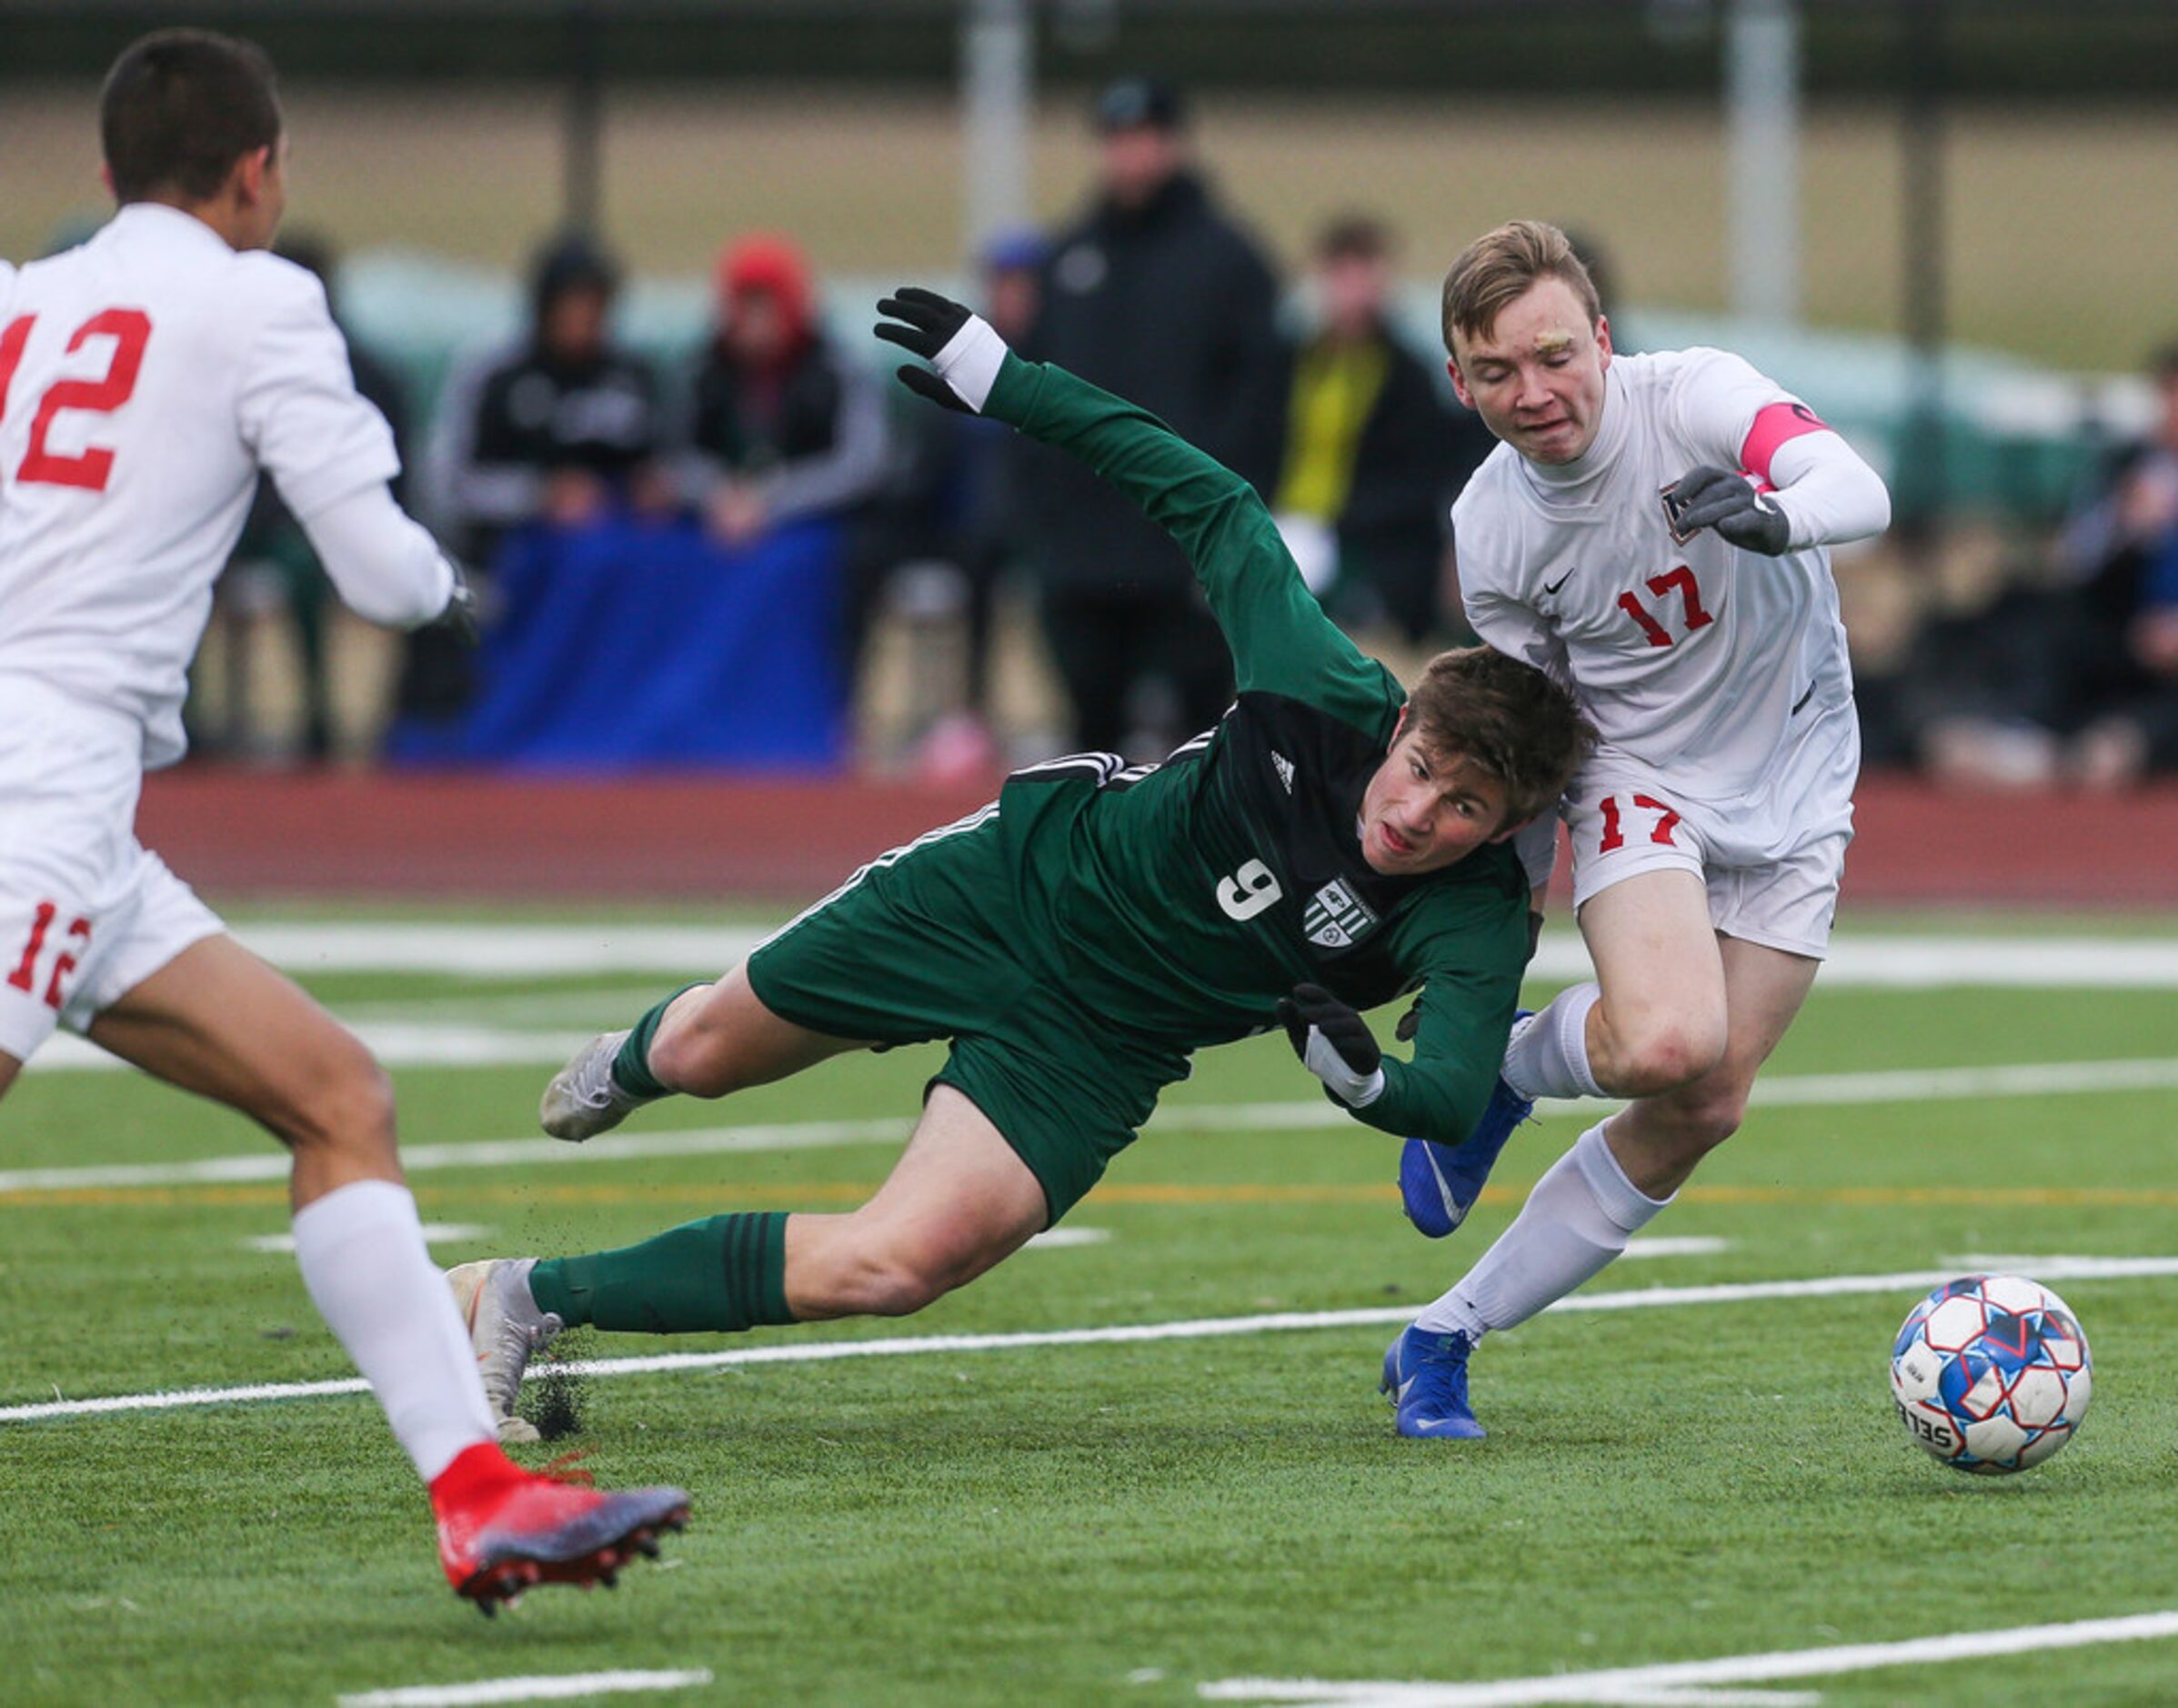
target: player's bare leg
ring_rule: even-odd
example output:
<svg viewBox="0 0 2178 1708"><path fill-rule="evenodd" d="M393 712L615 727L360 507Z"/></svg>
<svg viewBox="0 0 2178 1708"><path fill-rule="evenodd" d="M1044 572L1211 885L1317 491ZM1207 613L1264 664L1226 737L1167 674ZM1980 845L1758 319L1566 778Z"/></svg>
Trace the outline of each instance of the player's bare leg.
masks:
<svg viewBox="0 0 2178 1708"><path fill-rule="evenodd" d="M1709 1072L1668 1092L1637 1100L1604 1125L1611 1150L1632 1183L1650 1198L1668 1199L1689 1178L1702 1157L1737 1131L1758 1072L1792 1022L1812 988L1820 961L1731 938L1716 939L1727 991L1728 1035L1722 1060Z"/></svg>
<svg viewBox="0 0 2178 1708"><path fill-rule="evenodd" d="M712 1099L787 1077L832 1055L867 1046L858 1041L831 1038L792 1024L768 1010L756 996L742 969L738 967L716 983L690 986L646 1016L632 1032L602 1033L586 1045L547 1085L540 1102L539 1123L550 1135L579 1142L616 1126L641 1104L675 1091Z"/></svg>
<svg viewBox="0 0 2178 1708"><path fill-rule="evenodd" d="M795 1214L787 1219L785 1249L787 1299L797 1321L820 1321L861 1314L908 1315L984 1273L1044 1229L1049 1216L1044 1192L1035 1175L979 1109L957 1089L942 1083L932 1090L909 1145L878 1193L861 1208L846 1215Z"/></svg>
<svg viewBox="0 0 2178 1708"><path fill-rule="evenodd" d="M4 1098L19 1073L22 1064L19 1059L5 1051L0 1051L0 1098Z"/></svg>
<svg viewBox="0 0 2178 1708"><path fill-rule="evenodd" d="M297 1211L340 1187L364 1181L400 1182L391 1084L360 1041L296 985L228 937L216 935L196 943L101 1013L88 1030L93 1042L167 1082L236 1108L269 1130L295 1153L290 1204Z"/></svg>
<svg viewBox="0 0 2178 1708"><path fill-rule="evenodd" d="M1693 872L1671 869L1632 876L1592 896L1581 909L1579 921L1601 993L1587 1014L1586 1040L1589 1069L1606 1095L1641 1098L1687 1084L1714 1070L1725 1053L1729 1025L1726 980L1703 880Z"/></svg>
<svg viewBox="0 0 2178 1708"><path fill-rule="evenodd" d="M848 1214L738 1213L689 1223L621 1250L553 1260L501 1260L477 1267L512 1297L503 1309L524 1323L548 1325L548 1331L527 1338L539 1345L564 1324L579 1322L612 1331L665 1333L728 1331L864 1314L908 1315L989 1270L1048 1225L1048 1203L1040 1182L982 1111L956 1088L942 1084L933 1088L908 1146L878 1191L861 1208Z"/></svg>
<svg viewBox="0 0 2178 1708"><path fill-rule="evenodd" d="M295 1153L291 1194L298 1262L314 1301L377 1395L399 1440L430 1491L448 1581L486 1610L539 1582L607 1582L635 1552L655 1551L657 1533L685 1522L688 1497L677 1488L601 1493L524 1472L501 1453L465 1331L425 1246L413 1200L400 1181L390 1083L363 1045L307 995L228 936L200 939L102 1012L89 1030L93 1041L166 1080L234 1106L274 1131Z"/></svg>

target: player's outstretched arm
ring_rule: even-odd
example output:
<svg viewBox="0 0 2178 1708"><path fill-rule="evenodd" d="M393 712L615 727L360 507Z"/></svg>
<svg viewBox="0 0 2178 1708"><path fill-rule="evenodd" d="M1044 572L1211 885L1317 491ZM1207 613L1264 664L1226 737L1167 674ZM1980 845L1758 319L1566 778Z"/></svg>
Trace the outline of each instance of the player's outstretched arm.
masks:
<svg viewBox="0 0 2178 1708"><path fill-rule="evenodd" d="M880 302L877 336L922 357L930 367L903 366L898 371L903 385L942 407L989 416L1082 460L1141 507L1188 554L1234 655L1239 687L1298 694L1320 703L1343 680L1367 685L1355 702L1373 705L1380 668L1363 658L1327 618L1308 592L1268 509L1251 486L1151 415L1052 365L1026 363L1010 351L994 329L965 307L927 289L903 287Z"/></svg>

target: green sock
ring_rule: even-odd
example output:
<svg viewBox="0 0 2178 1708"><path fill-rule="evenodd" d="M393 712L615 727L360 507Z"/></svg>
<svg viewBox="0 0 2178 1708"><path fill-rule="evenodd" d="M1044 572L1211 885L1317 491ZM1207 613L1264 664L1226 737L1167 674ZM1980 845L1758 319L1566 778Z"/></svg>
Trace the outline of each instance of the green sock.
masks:
<svg viewBox="0 0 2178 1708"><path fill-rule="evenodd" d="M693 983L684 986L647 1011L628 1034L614 1060L610 1074L622 1090L638 1098L654 1099L670 1094L671 1089L656 1079L647 1067L648 1050L667 1007L682 994L697 986Z"/></svg>
<svg viewBox="0 0 2178 1708"><path fill-rule="evenodd" d="M612 1331L650 1332L733 1331L794 1321L785 1296L785 1211L722 1215L680 1226L634 1246L585 1256L541 1261L530 1271L530 1287L537 1306L571 1326L588 1325Z"/></svg>

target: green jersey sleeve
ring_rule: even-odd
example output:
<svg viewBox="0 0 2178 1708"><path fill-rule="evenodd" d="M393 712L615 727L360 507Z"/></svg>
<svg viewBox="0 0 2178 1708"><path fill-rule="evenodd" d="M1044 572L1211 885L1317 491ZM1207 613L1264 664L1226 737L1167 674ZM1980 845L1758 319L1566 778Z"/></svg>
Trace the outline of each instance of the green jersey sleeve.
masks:
<svg viewBox="0 0 2178 1708"><path fill-rule="evenodd" d="M1080 459L1141 507L1187 553L1233 655L1238 688L1295 698L1374 735L1405 695L1385 668L1362 655L1328 618L1307 589L1267 507L1247 481L1181 438L1160 420L1053 365L1029 363L1009 354L983 412Z"/></svg>
<svg viewBox="0 0 2178 1708"><path fill-rule="evenodd" d="M1419 947L1423 982L1412 1056L1403 1062L1386 1055L1384 1092L1365 1108L1350 1111L1357 1120L1391 1133L1455 1144L1470 1134L1495 1086L1529 954L1525 903L1502 906L1476 894L1440 924Z"/></svg>

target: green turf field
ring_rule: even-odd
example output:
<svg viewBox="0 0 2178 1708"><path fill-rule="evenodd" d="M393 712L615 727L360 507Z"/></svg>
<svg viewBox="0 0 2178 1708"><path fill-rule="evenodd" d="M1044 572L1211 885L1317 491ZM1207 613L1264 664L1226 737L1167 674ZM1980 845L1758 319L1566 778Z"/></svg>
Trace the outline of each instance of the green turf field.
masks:
<svg viewBox="0 0 2178 1708"><path fill-rule="evenodd" d="M1486 1684L2178 1611L2178 1273L2055 1279L2093 1341L2096 1401L2078 1442L2022 1478L1977 1481L1940 1469L1905 1441L1883 1382L1891 1334L1931 1274L1976 1259L2178 1258L2178 978L2160 988L1908 990L1822 986L1766 1078L1772 1100L1649 1232L1660 1245L1478 1355L1475 1398L1492 1439L1466 1447L1397 1440L1374 1381L1393 1322L1452 1281L1580 1127L1565 1113L1522 1131L1475 1222L1441 1246L1418 1239L1397 1213L1392 1142L1330 1111L1276 1039L1213 1052L1065 1230L918 1319L744 1338L590 1339L590 1358L1198 1323L1168 1338L900 1349L895 1355L729 1363L584 1379L579 1435L525 1455L583 1447L600 1482L673 1479L695 1492L693 1528L612 1595L542 1592L488 1625L446 1592L422 1498L367 1397L347 1395L0 1422L0 1701L33 1703L321 1703L399 1688L623 1672L710 1673L710 1682L628 1701L961 1703L1264 1702L2129 1703L2178 1702L2178 1618L2065 1651L1783 1673L1761 1659L1711 1684ZM287 1225L277 1178L192 1179L183 1165L265 1150L238 1120L122 1073L74 1069L56 1051L21 1081L0 1114L0 1408L176 1388L334 1381L350 1373L284 1256L250 1246ZM461 1167L458 1146L526 1136L556 1039L627 1020L676 980L665 970L477 980L400 970L312 975L312 988L376 1038L488 1037L501 1065L396 1067L426 1221L475 1230L436 1247L443 1259L594 1248L727 1208L850 1206L883 1176L935 1054L849 1059L727 1104L662 1107L629 1130L690 1135L683 1152L623 1160L581 1152ZM2093 1073L1989 1082L1925 1070L2133 1061L2135 1090L2078 1090ZM2178 952L2178 919L2139 919L2121 940ZM1392 1696L1344 1684L1400 1679L1473 1687ZM1340 1312L1319 1327L1236 1321Z"/></svg>

